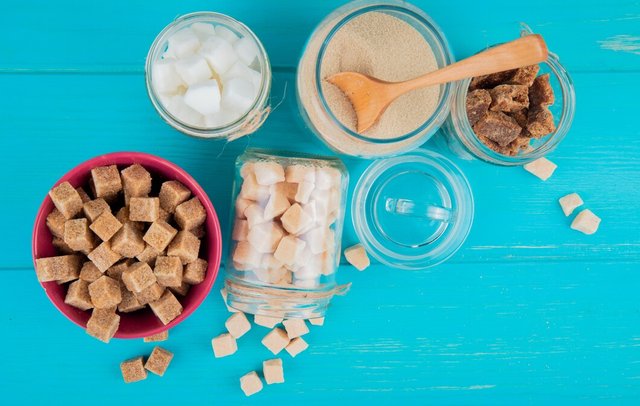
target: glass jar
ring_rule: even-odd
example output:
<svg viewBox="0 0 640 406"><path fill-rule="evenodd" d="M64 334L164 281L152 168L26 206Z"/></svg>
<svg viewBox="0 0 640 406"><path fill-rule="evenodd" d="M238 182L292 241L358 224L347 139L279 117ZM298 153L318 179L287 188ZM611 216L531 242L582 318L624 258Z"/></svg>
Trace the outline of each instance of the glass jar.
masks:
<svg viewBox="0 0 640 406"><path fill-rule="evenodd" d="M573 82L555 54L549 53L548 60L540 64L540 74L550 73L550 82L555 94L555 103L548 108L553 113L556 130L550 134L540 139L533 139L529 148L521 150L514 156L501 154L486 146L475 134L468 119L466 109L466 99L471 78L455 83L451 108L451 113L436 140L437 144L444 145L461 158L469 160L476 158L494 164L508 166L523 165L544 156L556 148L567 134L572 124L575 112L575 94ZM522 36L533 33L528 27L523 25Z"/></svg>
<svg viewBox="0 0 640 406"><path fill-rule="evenodd" d="M161 31L155 39L147 55L145 69L147 92L154 107L163 120L176 129L188 135L201 138L212 138L233 140L254 132L261 126L271 111L269 98L272 78L271 68L266 50L255 34L244 24L226 15L213 12L195 12L178 17ZM169 40L174 34L195 24L207 25L226 28L225 34L235 38L249 38L251 44L257 48L257 57L248 67L254 71L256 97L251 107L235 119L227 123L218 123L213 120L209 122L202 122L197 125L187 122L170 111L168 107L168 97L155 89L153 79L153 64L163 58L163 54L167 51ZM214 78L223 89L222 79L216 75Z"/></svg>
<svg viewBox="0 0 640 406"><path fill-rule="evenodd" d="M321 73L322 64L326 49L336 33L346 24L355 18L369 12L383 13L395 17L408 24L422 36L433 52L438 69L452 63L454 58L444 34L431 18L418 8L403 1L364 1L360 0L351 2L337 9L330 14L318 25L309 38L298 65L296 84L296 94L301 120L316 136L336 152L364 158L371 158L398 155L416 148L429 139L443 123L448 115L452 93L452 83L439 85L439 96L432 115L415 130L389 138L384 138L362 135L351 130L341 123L329 107L327 98L322 89L323 77Z"/></svg>
<svg viewBox="0 0 640 406"><path fill-rule="evenodd" d="M233 227L226 277L227 303L232 307L247 313L279 317L296 318L322 317L332 297L340 290L336 285L335 273L339 264L341 240L348 183L348 174L340 159L253 150L249 150L237 159L231 219Z"/></svg>

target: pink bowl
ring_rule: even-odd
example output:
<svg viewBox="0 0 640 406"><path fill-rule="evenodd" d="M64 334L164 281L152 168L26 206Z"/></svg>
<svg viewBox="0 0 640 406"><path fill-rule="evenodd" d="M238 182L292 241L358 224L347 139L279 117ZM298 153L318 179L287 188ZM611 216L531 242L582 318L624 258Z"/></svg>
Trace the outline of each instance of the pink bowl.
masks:
<svg viewBox="0 0 640 406"><path fill-rule="evenodd" d="M63 176L55 185L68 180L74 187L87 185L91 169L98 166L115 165L123 166L138 163L151 172L153 178L159 177L163 180L178 180L191 190L193 194L199 198L207 211L206 235L203 241L201 254L208 262L208 268L205 279L202 283L192 286L185 297L177 296L183 307L183 312L167 325L163 325L149 308L131 313L121 313L120 327L114 337L121 338L139 338L159 333L175 326L188 317L202 302L210 291L218 272L221 259L221 230L216 212L206 193L189 174L174 164L161 158L149 154L133 152L120 152L99 156L82 163ZM52 244L52 236L46 224L46 216L55 208L48 194L38 212L33 230L32 253L35 267L35 259L57 255L56 251ZM53 304L70 320L84 328L90 316L90 311L83 311L64 303L67 288L54 282L40 283Z"/></svg>

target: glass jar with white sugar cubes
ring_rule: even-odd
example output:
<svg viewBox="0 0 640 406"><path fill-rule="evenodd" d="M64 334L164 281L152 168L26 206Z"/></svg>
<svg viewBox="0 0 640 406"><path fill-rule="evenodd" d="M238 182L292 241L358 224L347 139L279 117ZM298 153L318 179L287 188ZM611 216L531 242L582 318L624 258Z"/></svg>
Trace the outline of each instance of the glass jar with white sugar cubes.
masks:
<svg viewBox="0 0 640 406"><path fill-rule="evenodd" d="M320 157L273 153L256 150L249 150L237 159L233 199L231 249L227 264L226 284L228 305L244 312L276 317L301 318L322 317L332 297L340 290L336 285L335 274L340 258L340 250L348 181L348 174L340 159Z"/></svg>
<svg viewBox="0 0 640 406"><path fill-rule="evenodd" d="M186 134L203 138L220 138L232 140L256 131L270 113L269 98L271 83L271 70L267 54L261 42L249 28L229 16L212 12L198 12L179 17L165 28L155 39L148 54L145 67L147 90L152 103L162 118L174 128Z"/></svg>

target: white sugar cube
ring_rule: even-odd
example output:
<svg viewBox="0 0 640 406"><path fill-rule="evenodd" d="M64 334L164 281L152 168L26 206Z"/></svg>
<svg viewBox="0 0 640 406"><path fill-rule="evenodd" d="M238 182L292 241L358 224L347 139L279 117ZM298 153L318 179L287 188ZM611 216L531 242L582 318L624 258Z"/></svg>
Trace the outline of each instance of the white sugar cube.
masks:
<svg viewBox="0 0 640 406"><path fill-rule="evenodd" d="M257 95L256 89L250 81L244 78L236 77L225 81L223 87L222 103L225 107L235 111L239 111L246 112L253 104Z"/></svg>
<svg viewBox="0 0 640 406"><path fill-rule="evenodd" d="M245 210L253 203L251 200L245 199L241 197L236 198L235 207L235 216L236 218L245 219L246 217L244 213Z"/></svg>
<svg viewBox="0 0 640 406"><path fill-rule="evenodd" d="M233 338L237 339L241 337L245 334L251 329L251 325L244 313L240 312L235 312L226 320L225 325L229 333Z"/></svg>
<svg viewBox="0 0 640 406"><path fill-rule="evenodd" d="M311 199L307 204L303 205L303 209L312 219L314 224L320 225L324 225L328 224L328 206L327 202Z"/></svg>
<svg viewBox="0 0 640 406"><path fill-rule="evenodd" d="M245 178L241 188L240 195L241 198L247 199L260 202L266 202L270 195L269 187L267 186L260 185L257 181L255 174L252 173Z"/></svg>
<svg viewBox="0 0 640 406"><path fill-rule="evenodd" d="M248 66L252 64L252 63L258 55L258 46L252 38L248 37L245 37L238 40L234 45L234 49L239 58Z"/></svg>
<svg viewBox="0 0 640 406"><path fill-rule="evenodd" d="M280 317L276 317L260 315L256 314L255 316L254 314L254 323L261 326L269 328L273 328L284 320Z"/></svg>
<svg viewBox="0 0 640 406"><path fill-rule="evenodd" d="M282 359L272 359L263 361L263 373L266 383L270 385L271 384L284 383L284 377Z"/></svg>
<svg viewBox="0 0 640 406"><path fill-rule="evenodd" d="M313 220L311 216L303 210L301 206L297 203L294 203L281 217L281 221L284 228L286 230L290 233L296 235L304 233L307 229L313 226Z"/></svg>
<svg viewBox="0 0 640 406"><path fill-rule="evenodd" d="M300 183L299 182L295 197L295 200L300 203L304 203L304 204L308 203L312 193L314 190L315 184L304 181Z"/></svg>
<svg viewBox="0 0 640 406"><path fill-rule="evenodd" d="M254 249L261 253L272 253L274 252L283 236L283 231L280 227L273 223L269 222L255 225L255 226L249 229L247 239Z"/></svg>
<svg viewBox="0 0 640 406"><path fill-rule="evenodd" d="M286 177L286 181L290 183L300 183L304 181L311 183L315 183L315 168L308 166L297 164L287 166L285 173Z"/></svg>
<svg viewBox="0 0 640 406"><path fill-rule="evenodd" d="M282 166L275 162L254 162L253 168L255 175L257 183L261 185L268 186L281 182L285 180L284 170Z"/></svg>
<svg viewBox="0 0 640 406"><path fill-rule="evenodd" d="M251 246L251 244L245 241L242 241L237 243L236 247L233 254L233 261L246 266L250 268L255 268L259 267L262 259L262 254L260 253Z"/></svg>
<svg viewBox="0 0 640 406"><path fill-rule="evenodd" d="M256 93L256 95L261 86L262 80L262 75L258 72L250 68L246 65L239 59L222 77L223 82L227 81L234 78L242 78L251 82L254 86Z"/></svg>
<svg viewBox="0 0 640 406"><path fill-rule="evenodd" d="M222 75L230 69L234 65L238 58L238 57L231 44L224 39L217 37L212 37L203 44L199 52L206 60L209 65L218 75Z"/></svg>
<svg viewBox="0 0 640 406"><path fill-rule="evenodd" d="M308 345L305 340L301 337L296 337L298 338L293 339L285 348L288 353L293 357L295 357L300 353L304 351L308 348Z"/></svg>
<svg viewBox="0 0 640 406"><path fill-rule="evenodd" d="M167 54L176 58L183 58L196 52L200 46L200 42L197 35L189 28L185 28L168 37L168 45Z"/></svg>
<svg viewBox="0 0 640 406"><path fill-rule="evenodd" d="M551 177L557 167L557 165L545 158L543 157L531 162L524 165L524 169L541 179L541 180L545 181Z"/></svg>
<svg viewBox="0 0 640 406"><path fill-rule="evenodd" d="M232 235L232 240L237 241L247 241L248 233L248 224L247 220L239 219L235 219L234 224Z"/></svg>
<svg viewBox="0 0 640 406"><path fill-rule="evenodd" d="M313 289L319 287L319 282L318 278L314 279L299 279L295 277L295 272L294 274L293 285L298 288L305 289Z"/></svg>
<svg viewBox="0 0 640 406"><path fill-rule="evenodd" d="M197 22L190 26L191 30L196 34L202 44L207 39L216 35L215 29L212 24L208 23Z"/></svg>
<svg viewBox="0 0 640 406"><path fill-rule="evenodd" d="M370 261L367 254L365 248L360 244L345 249L344 253L346 260L360 271L362 271L370 265Z"/></svg>
<svg viewBox="0 0 640 406"><path fill-rule="evenodd" d="M285 348L289 344L290 340L286 332L279 328L275 328L267 334L262 340L262 344L270 350L273 354L277 354Z"/></svg>
<svg viewBox="0 0 640 406"><path fill-rule="evenodd" d="M318 226L308 231L304 234L299 237L306 242L310 250L314 255L324 253L327 249L327 239L333 237L331 230L324 226Z"/></svg>
<svg viewBox="0 0 640 406"><path fill-rule="evenodd" d="M259 392L263 389L263 384L256 372L252 370L252 372L246 374L240 378L241 389L246 396L251 396Z"/></svg>
<svg viewBox="0 0 640 406"><path fill-rule="evenodd" d="M170 98L168 105L166 107L170 114L174 116L178 120L186 124L191 126L200 127L204 124L203 120L203 116L188 106L185 102L183 96L176 95Z"/></svg>
<svg viewBox="0 0 640 406"><path fill-rule="evenodd" d="M224 333L212 339L212 346L215 358L218 358L228 356L234 354L237 350L237 344L235 339L229 333Z"/></svg>
<svg viewBox="0 0 640 406"><path fill-rule="evenodd" d="M311 325L319 326L323 326L324 325L325 317L319 317L315 318L312 318L308 319Z"/></svg>
<svg viewBox="0 0 640 406"><path fill-rule="evenodd" d="M304 250L306 242L295 237L290 235L288 236L284 236L280 241L274 253L274 257L282 263L286 265L293 265L297 260L301 254Z"/></svg>
<svg viewBox="0 0 640 406"><path fill-rule="evenodd" d="M259 204L254 203L247 207L244 213L247 219L249 228L250 229L254 227L267 221L264 217L264 211Z"/></svg>
<svg viewBox="0 0 640 406"><path fill-rule="evenodd" d="M226 112L223 109L218 112L213 114L209 114L204 116L204 123L205 127L210 128L216 128L223 127L230 123L230 121L227 116Z"/></svg>
<svg viewBox="0 0 640 406"><path fill-rule="evenodd" d="M224 39L228 42L232 44L239 40L239 36L233 31L225 26L221 25L217 25L215 28L216 32L216 34L220 37Z"/></svg>
<svg viewBox="0 0 640 406"><path fill-rule="evenodd" d="M571 215L576 208L580 206L584 203L580 196L576 193L572 193L567 195L560 198L559 203L566 217L567 216Z"/></svg>
<svg viewBox="0 0 640 406"><path fill-rule="evenodd" d="M319 190L328 190L333 187L339 185L341 176L340 172L336 168L328 167L318 168L316 172L316 178L315 182L316 186Z"/></svg>
<svg viewBox="0 0 640 406"><path fill-rule="evenodd" d="M284 319L283 324L287 333L287 336L291 339L307 334L309 330L304 320L305 319Z"/></svg>
<svg viewBox="0 0 640 406"><path fill-rule="evenodd" d="M220 105L221 95L217 80L210 80L189 86L184 96L184 100L187 105L204 116L216 113L220 111Z"/></svg>
<svg viewBox="0 0 640 406"><path fill-rule="evenodd" d="M588 209L583 210L576 216L571 225L572 229L576 230L588 235L594 234L598 230L601 220L601 219Z"/></svg>
<svg viewBox="0 0 640 406"><path fill-rule="evenodd" d="M270 220L280 215L286 211L291 205L285 194L277 192L275 193L272 192L267 203L265 207L264 214L265 219Z"/></svg>
<svg viewBox="0 0 640 406"><path fill-rule="evenodd" d="M152 65L152 85L157 92L170 94L177 93L180 87L184 85L184 83L178 74L175 68L175 60L171 59L162 59L154 62Z"/></svg>
<svg viewBox="0 0 640 406"><path fill-rule="evenodd" d="M212 73L205 59L199 55L194 55L178 60L175 65L176 71L184 82L189 86L193 85L199 82L207 81L212 77Z"/></svg>

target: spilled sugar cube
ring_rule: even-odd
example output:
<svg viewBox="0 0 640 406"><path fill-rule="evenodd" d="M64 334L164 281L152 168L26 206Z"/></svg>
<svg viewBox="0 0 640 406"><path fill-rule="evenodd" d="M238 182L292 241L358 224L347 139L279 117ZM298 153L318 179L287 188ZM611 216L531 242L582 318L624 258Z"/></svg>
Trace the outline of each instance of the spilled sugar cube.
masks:
<svg viewBox="0 0 640 406"><path fill-rule="evenodd" d="M588 235L594 234L598 230L601 220L601 219L588 209L585 209L578 214L573 221L571 225L572 229L576 230Z"/></svg>

